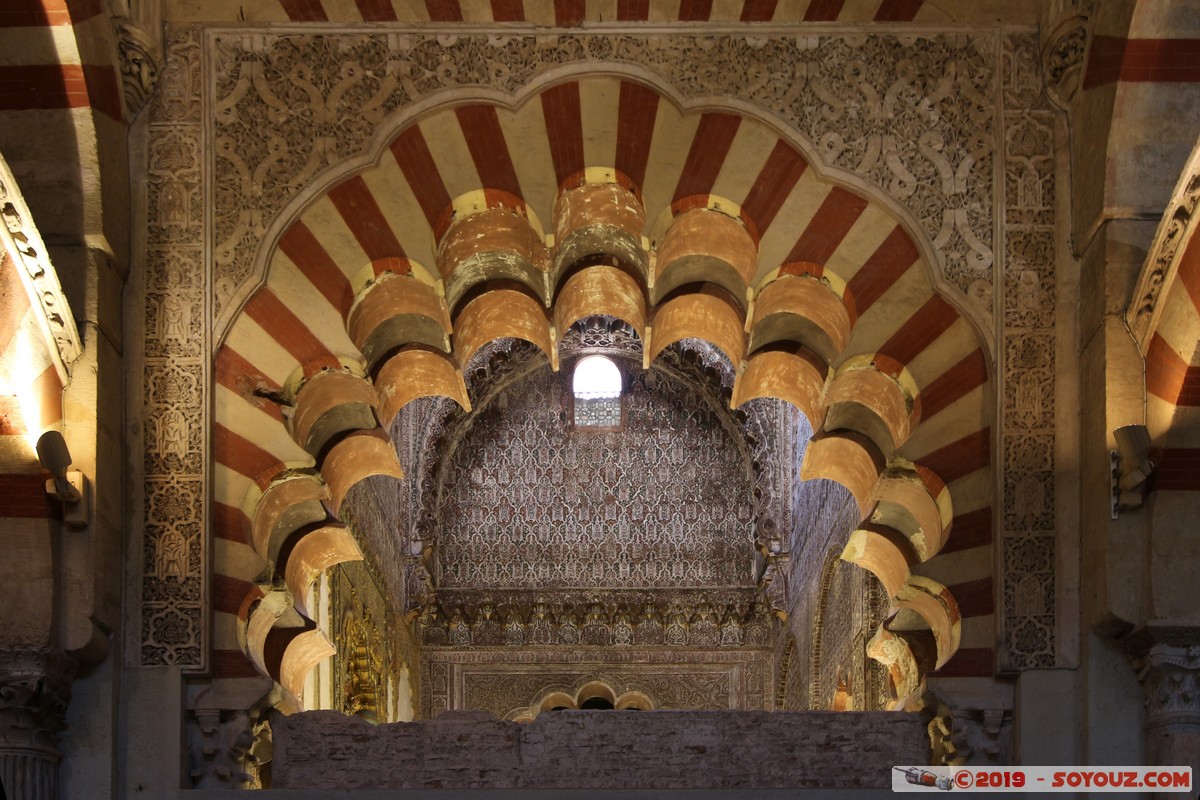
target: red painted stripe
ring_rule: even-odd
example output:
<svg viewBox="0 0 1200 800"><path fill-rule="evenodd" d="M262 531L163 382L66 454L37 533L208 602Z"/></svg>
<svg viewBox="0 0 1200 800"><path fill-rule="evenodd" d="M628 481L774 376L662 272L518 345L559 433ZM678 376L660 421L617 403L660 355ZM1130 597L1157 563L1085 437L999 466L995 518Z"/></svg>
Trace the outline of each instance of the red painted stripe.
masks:
<svg viewBox="0 0 1200 800"><path fill-rule="evenodd" d="M431 21L438 22L462 21L463 19L460 3L456 0L425 0L425 5Z"/></svg>
<svg viewBox="0 0 1200 800"><path fill-rule="evenodd" d="M330 190L329 197L339 212L364 251L371 260L393 257L405 258L405 252L362 176L354 176Z"/></svg>
<svg viewBox="0 0 1200 800"><path fill-rule="evenodd" d="M927 420L985 383L987 379L987 365L982 349L977 349L950 368L921 391L920 398L923 420Z"/></svg>
<svg viewBox="0 0 1200 800"><path fill-rule="evenodd" d="M961 617L965 618L991 615L994 611L994 598L993 581L991 576L979 579L951 585L947 587L957 603Z"/></svg>
<svg viewBox="0 0 1200 800"><path fill-rule="evenodd" d="M867 200L836 186L829 193L784 262L809 261L824 265L844 239L867 205Z"/></svg>
<svg viewBox="0 0 1200 800"><path fill-rule="evenodd" d="M328 18L319 0L278 0L291 21L328 21Z"/></svg>
<svg viewBox="0 0 1200 800"><path fill-rule="evenodd" d="M1158 465L1151 481L1155 490L1170 491L1200 491L1200 448L1162 448L1156 450Z"/></svg>
<svg viewBox="0 0 1200 800"><path fill-rule="evenodd" d="M908 364L959 319L958 311L939 295L934 295L915 312L910 317L878 351L893 358L903 364Z"/></svg>
<svg viewBox="0 0 1200 800"><path fill-rule="evenodd" d="M214 426L213 437L213 452L217 462L254 481L261 488L265 489L273 477L286 468L283 462L271 453L218 423Z"/></svg>
<svg viewBox="0 0 1200 800"><path fill-rule="evenodd" d="M1116 82L1120 77L1127 42L1126 38L1101 35L1092 36L1087 57L1087 67L1082 86L1084 90Z"/></svg>
<svg viewBox="0 0 1200 800"><path fill-rule="evenodd" d="M847 287L855 302L857 313L861 316L920 258L914 242L898 224L872 255L847 283Z"/></svg>
<svg viewBox="0 0 1200 800"><path fill-rule="evenodd" d="M566 27L579 25L586 17L586 0L554 0L555 20L556 25Z"/></svg>
<svg viewBox="0 0 1200 800"><path fill-rule="evenodd" d="M579 88L577 81L552 87L541 94L540 98L558 186L562 186L568 177L585 169L583 132Z"/></svg>
<svg viewBox="0 0 1200 800"><path fill-rule="evenodd" d="M306 372L324 366L338 367L339 361L294 313L268 288L261 288L246 304L245 313L263 328L265 332L290 353L297 362L305 367Z"/></svg>
<svg viewBox="0 0 1200 800"><path fill-rule="evenodd" d="M1088 58L1088 65L1083 84L1085 90L1119 81L1126 82L1200 82L1200 39L1126 39L1109 36L1094 36Z"/></svg>
<svg viewBox="0 0 1200 800"><path fill-rule="evenodd" d="M364 21L397 21L397 16L390 0L355 0L357 8Z"/></svg>
<svg viewBox="0 0 1200 800"><path fill-rule="evenodd" d="M924 0L882 0L875 16L875 21L912 21L922 6Z"/></svg>
<svg viewBox="0 0 1200 800"><path fill-rule="evenodd" d="M992 541L992 511L991 507L986 507L954 517L952 521L950 534L940 553L951 553L989 545Z"/></svg>
<svg viewBox="0 0 1200 800"><path fill-rule="evenodd" d="M742 12L740 18L741 22L766 22L772 20L776 11L777 0L744 0Z"/></svg>
<svg viewBox="0 0 1200 800"><path fill-rule="evenodd" d="M990 648L964 648L958 650L943 667L931 674L941 677L982 677L994 675L994 651Z"/></svg>
<svg viewBox="0 0 1200 800"><path fill-rule="evenodd" d="M32 0L19 0L0 4L0 27L34 27L61 26L77 24L100 14L103 9L101 0Z"/></svg>
<svg viewBox="0 0 1200 800"><path fill-rule="evenodd" d="M649 0L617 0L617 21L642 21L648 19L649 11Z"/></svg>
<svg viewBox="0 0 1200 800"><path fill-rule="evenodd" d="M644 182L660 97L652 90L640 84L622 81L619 95L617 140L615 159L616 169L626 175L639 189Z"/></svg>
<svg viewBox="0 0 1200 800"><path fill-rule="evenodd" d="M119 122L123 120L122 91L116 71L113 67L105 65L84 65L83 70L91 104L94 109Z"/></svg>
<svg viewBox="0 0 1200 800"><path fill-rule="evenodd" d="M1176 403L1185 382L1189 366L1156 331L1152 338L1146 354L1146 386L1147 392L1172 404Z"/></svg>
<svg viewBox="0 0 1200 800"><path fill-rule="evenodd" d="M844 0L812 0L803 17L804 21L833 21L837 20L844 4Z"/></svg>
<svg viewBox="0 0 1200 800"><path fill-rule="evenodd" d="M0 110L56 109L90 107L90 102L83 67L76 65L55 65L0 66Z"/></svg>
<svg viewBox="0 0 1200 800"><path fill-rule="evenodd" d="M29 295L15 265L8 256L7 251L0 251L0 354L7 349L26 312L30 307Z"/></svg>
<svg viewBox="0 0 1200 800"><path fill-rule="evenodd" d="M258 678L260 674L254 665L240 650L230 650L214 649L212 653L212 660L214 677L227 679L244 678Z"/></svg>
<svg viewBox="0 0 1200 800"><path fill-rule="evenodd" d="M345 319L353 303L353 291L349 280L312 232L302 221L296 220L280 239L280 249L297 267L313 285Z"/></svg>
<svg viewBox="0 0 1200 800"><path fill-rule="evenodd" d="M450 205L451 199L442 179L440 172L420 128L414 125L403 132L391 143L390 148L397 163L403 173L431 228L436 228L441 212Z"/></svg>
<svg viewBox="0 0 1200 800"><path fill-rule="evenodd" d="M212 509L214 534L219 538L244 544L250 544L249 521L242 509L218 502L213 502Z"/></svg>
<svg viewBox="0 0 1200 800"><path fill-rule="evenodd" d="M947 484L986 467L990 462L990 428L983 428L943 447L919 459L919 464L932 471Z"/></svg>
<svg viewBox="0 0 1200 800"><path fill-rule="evenodd" d="M251 582L218 573L213 575L213 608L218 611L239 616L247 597L253 594L262 595L261 590Z"/></svg>
<svg viewBox="0 0 1200 800"><path fill-rule="evenodd" d="M808 166L806 160L789 144L779 139L742 204L743 213L755 224L760 236L764 235Z"/></svg>
<svg viewBox="0 0 1200 800"><path fill-rule="evenodd" d="M262 411L280 421L284 420L280 404L255 393L260 390L275 391L279 389L279 385L266 376L255 366L226 344L218 354L215 364L217 382L236 393Z"/></svg>
<svg viewBox="0 0 1200 800"><path fill-rule="evenodd" d="M491 5L493 20L497 22L514 22L525 21L524 13L523 0L491 0Z"/></svg>
<svg viewBox="0 0 1200 800"><path fill-rule="evenodd" d="M738 130L741 119L738 115L710 112L702 114L673 197L675 203L692 196L709 194L719 173Z"/></svg>
<svg viewBox="0 0 1200 800"><path fill-rule="evenodd" d="M18 474L0 474L0 518L46 519L57 516L45 490L45 482L48 476L41 474L22 475Z"/></svg>
<svg viewBox="0 0 1200 800"><path fill-rule="evenodd" d="M500 189L519 198L523 197L495 106L475 105L457 108L455 112L484 189Z"/></svg>
<svg viewBox="0 0 1200 800"><path fill-rule="evenodd" d="M681 21L706 21L711 18L712 0L681 0L680 9L678 19Z"/></svg>

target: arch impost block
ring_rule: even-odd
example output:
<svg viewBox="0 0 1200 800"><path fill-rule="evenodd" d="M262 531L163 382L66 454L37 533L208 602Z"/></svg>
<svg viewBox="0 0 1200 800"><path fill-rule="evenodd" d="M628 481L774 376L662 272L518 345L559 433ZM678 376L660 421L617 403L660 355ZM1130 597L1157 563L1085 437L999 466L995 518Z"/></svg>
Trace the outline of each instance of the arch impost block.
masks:
<svg viewBox="0 0 1200 800"><path fill-rule="evenodd" d="M640 287L633 278L619 269L607 266L594 266L579 271L567 279L559 293L554 306L555 327L559 331L564 331L579 320L595 315L605 315L615 317L627 323L637 331L639 337L644 338L647 318L644 296Z"/></svg>
<svg viewBox="0 0 1200 800"><path fill-rule="evenodd" d="M740 303L745 303L747 288L757 269L757 245L741 220L720 211L707 208L696 208L679 214L674 220L658 246L652 292L653 302L657 303L674 289L687 284L702 282L714 283L724 288Z"/></svg>
<svg viewBox="0 0 1200 800"><path fill-rule="evenodd" d="M721 350L735 367L739 368L745 352L745 343L741 318L728 303L718 297L703 293L689 293L680 295L668 301L656 310L652 318L653 336L651 340L649 328L645 345L645 362L648 366L667 346L686 338L698 338L709 342Z"/></svg>
<svg viewBox="0 0 1200 800"><path fill-rule="evenodd" d="M326 506L330 499L327 486L310 474L288 473L275 481L262 493L248 517L251 521L251 543L257 553L267 561L274 561L280 546L293 532L302 527L323 521L328 517Z"/></svg>
<svg viewBox="0 0 1200 800"><path fill-rule="evenodd" d="M552 342L550 326L542 307L528 295L512 289L493 289L482 294L470 301L460 313L454 338L454 354L460 367L466 367L476 352L487 343L496 339L509 337L526 340L540 348L550 360L553 369L558 370L557 354Z"/></svg>
<svg viewBox="0 0 1200 800"><path fill-rule="evenodd" d="M456 220L440 242L436 264L445 284L447 306L453 310L472 287L489 281L514 280L526 285L548 308L550 295L550 255L539 232L535 231L525 216L506 208L490 208Z"/></svg>
<svg viewBox="0 0 1200 800"><path fill-rule="evenodd" d="M800 473L802 480L821 478L833 480L845 486L854 497L862 516L866 516L870 503L871 492L884 465L883 457L870 439L853 431L828 432L823 429L812 437L806 450Z"/></svg>
<svg viewBox="0 0 1200 800"><path fill-rule="evenodd" d="M303 383L297 394L291 426L294 440L315 457L333 437L345 431L373 427L376 423L374 410L378 403L378 397L372 384L363 377L347 372L326 371L319 374Z"/></svg>
<svg viewBox="0 0 1200 800"><path fill-rule="evenodd" d="M839 358L849 341L853 325L851 316L842 298L823 280L807 274L799 275L783 274L762 286L755 296L752 316L749 323L750 333L749 348L751 352L777 341L791 341L804 345L818 354L828 364Z"/></svg>
<svg viewBox="0 0 1200 800"><path fill-rule="evenodd" d="M431 396L446 396L456 401L465 411L470 412L472 407L462 373L452 356L433 351L417 348L401 350L389 358L380 369L375 381L376 391L380 399L380 421L385 428L389 428L398 412L413 399Z"/></svg>
<svg viewBox="0 0 1200 800"><path fill-rule="evenodd" d="M948 588L936 581L913 573L893 601L900 609L887 625L890 631L918 631L926 628L932 632L936 646L936 669L947 663L957 650L961 640L961 617L957 603Z"/></svg>
<svg viewBox="0 0 1200 800"><path fill-rule="evenodd" d="M823 407L820 400L825 382L826 365L816 354L798 346L794 351L780 350L765 350L751 354L745 363L745 367L736 375L730 406L737 409L751 400L761 397L773 397L787 401L802 411L813 429L820 429L823 421Z"/></svg>
<svg viewBox="0 0 1200 800"><path fill-rule="evenodd" d="M452 327L446 299L438 294L432 287L412 277L384 274L364 288L356 298L348 316L347 331L354 344L363 354L368 366L372 368L388 353L406 344L418 343L448 352Z"/></svg>
<svg viewBox="0 0 1200 800"><path fill-rule="evenodd" d="M320 467L322 475L329 486L332 507L336 514L350 489L359 482L374 475L385 475L402 480L404 475L398 460L394 446L384 431L377 428L373 430L356 432L344 438L331 448Z"/></svg>

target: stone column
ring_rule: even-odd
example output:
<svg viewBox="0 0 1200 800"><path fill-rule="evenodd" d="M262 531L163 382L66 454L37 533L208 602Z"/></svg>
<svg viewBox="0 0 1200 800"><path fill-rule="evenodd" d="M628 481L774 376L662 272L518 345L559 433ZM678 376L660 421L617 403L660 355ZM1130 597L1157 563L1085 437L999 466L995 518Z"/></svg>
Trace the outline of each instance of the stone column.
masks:
<svg viewBox="0 0 1200 800"><path fill-rule="evenodd" d="M75 666L73 661L63 654L49 649L0 651L0 779L9 800L57 800L59 752L57 748L58 735L65 725L65 718Z"/></svg>
<svg viewBox="0 0 1200 800"><path fill-rule="evenodd" d="M1200 775L1200 645L1182 647L1155 644L1142 661L1139 676L1146 693L1145 741L1147 763L1151 765L1174 766L1191 766L1194 783ZM1176 795L1161 794L1165 797Z"/></svg>

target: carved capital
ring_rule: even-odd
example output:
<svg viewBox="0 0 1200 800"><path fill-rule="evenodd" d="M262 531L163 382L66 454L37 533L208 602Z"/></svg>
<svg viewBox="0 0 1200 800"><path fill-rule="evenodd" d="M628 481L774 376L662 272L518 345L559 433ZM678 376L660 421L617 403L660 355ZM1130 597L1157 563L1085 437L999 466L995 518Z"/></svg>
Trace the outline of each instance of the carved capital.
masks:
<svg viewBox="0 0 1200 800"><path fill-rule="evenodd" d="M1139 663L1139 677L1146 692L1146 729L1150 729L1175 725L1200 726L1200 644L1183 647L1158 644L1152 647L1149 652Z"/></svg>
<svg viewBox="0 0 1200 800"><path fill-rule="evenodd" d="M52 800L57 797L57 773L60 754L57 748L58 736L65 726L65 716L70 697L70 686L75 668L74 662L62 653L48 649L10 650L0 654L0 782L9 792L9 797L25 800Z"/></svg>

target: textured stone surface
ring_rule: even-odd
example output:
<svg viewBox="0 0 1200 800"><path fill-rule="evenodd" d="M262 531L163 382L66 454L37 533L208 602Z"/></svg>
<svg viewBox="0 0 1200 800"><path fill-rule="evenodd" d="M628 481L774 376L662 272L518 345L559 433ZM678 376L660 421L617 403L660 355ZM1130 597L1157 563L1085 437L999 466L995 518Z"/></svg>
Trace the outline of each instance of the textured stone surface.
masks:
<svg viewBox="0 0 1200 800"><path fill-rule="evenodd" d="M311 712L275 719L274 788L343 789L390 788L757 788L882 788L889 785L892 764L923 764L929 761L928 741L922 720L916 715L882 712L851 714L812 712L635 712L573 711L544 714L528 725L500 721L480 712L451 712L429 721L376 726L332 712Z"/></svg>

